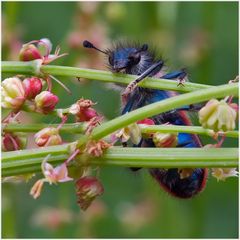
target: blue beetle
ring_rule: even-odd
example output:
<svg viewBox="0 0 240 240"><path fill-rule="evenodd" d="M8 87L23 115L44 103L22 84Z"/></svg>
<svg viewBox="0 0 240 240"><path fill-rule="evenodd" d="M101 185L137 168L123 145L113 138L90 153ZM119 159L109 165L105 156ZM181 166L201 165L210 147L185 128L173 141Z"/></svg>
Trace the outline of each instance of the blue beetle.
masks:
<svg viewBox="0 0 240 240"><path fill-rule="evenodd" d="M122 114L126 113L152 103L177 95L177 92L142 88L137 86L138 83L145 78L152 76L167 79L176 80L179 84L183 84L187 76L186 70L184 69L168 73L164 73L164 60L156 58L154 51L149 50L147 44L142 45L138 44L118 43L113 49L104 51L100 50L91 43L85 40L82 45L87 48L93 48L107 55L108 57L109 66L112 72L122 72L128 74L139 75L136 79L129 84L122 94L123 109ZM178 167L171 169L150 169L149 171L152 176L160 185L163 189L173 196L184 199L190 198L196 195L205 188L208 173L208 169L198 168L194 169L190 176L185 178L181 179ZM183 108L174 110L151 117L155 124L161 124L168 123L176 125L192 125L192 124L186 112L189 108ZM183 133L179 133L178 138L178 143L177 147L195 148L202 147L201 141L197 135ZM142 139L140 143L136 147L154 147L154 142L150 139ZM141 168L132 168L132 170L137 170Z"/></svg>

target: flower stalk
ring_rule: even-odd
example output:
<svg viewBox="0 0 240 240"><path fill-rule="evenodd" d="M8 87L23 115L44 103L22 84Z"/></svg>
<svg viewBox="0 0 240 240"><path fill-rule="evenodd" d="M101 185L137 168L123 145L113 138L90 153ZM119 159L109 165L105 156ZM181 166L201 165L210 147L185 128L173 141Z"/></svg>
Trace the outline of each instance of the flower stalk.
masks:
<svg viewBox="0 0 240 240"><path fill-rule="evenodd" d="M216 133L214 133L214 131L210 129L206 129L199 126L191 126L169 125L151 125L139 124L142 133L152 133L156 132L169 133L187 133L194 134L203 135L211 137L214 137ZM36 132L44 128L49 127L58 127L58 124L42 124L38 123L32 124L12 124L10 123L3 127L4 132L26 132L24 133ZM86 131L87 125L86 123L66 123L61 127L60 132L64 133L79 134L83 133ZM218 132L218 136L224 136L232 138L236 138L240 137L238 131L228 131L226 132Z"/></svg>
<svg viewBox="0 0 240 240"><path fill-rule="evenodd" d="M37 76L41 77L42 75L46 74L60 76L64 76L82 78L104 82L109 83L119 83L128 85L132 80L136 79L136 76L132 75L122 74L114 74L110 72L83 68L70 67L64 66L49 65L45 65L39 66L38 60L33 61L24 62L12 61L2 61L2 73L21 74L25 74ZM195 91L201 89L206 89L213 86L187 82L182 86L177 86L176 81L170 81L165 79L153 78L147 78L139 84L139 86L154 89L170 90L182 92L188 92Z"/></svg>
<svg viewBox="0 0 240 240"><path fill-rule="evenodd" d="M213 148L209 149L199 148L194 148L190 149L186 148L162 148L160 152L158 148L137 148L127 148L113 147L108 149L102 157L92 158L87 162L83 159L81 162L81 157L77 160L80 165L107 166L135 167L154 168L171 168L176 166L180 168L195 167L238 167L238 148ZM41 171L41 164L43 159L50 154L48 162L54 165L66 160L69 154L69 144L52 146L39 149L35 149L35 151L29 150L23 150L17 154L13 152L7 152L2 154L2 177L26 173L39 172Z"/></svg>
<svg viewBox="0 0 240 240"><path fill-rule="evenodd" d="M230 168L238 166L238 148L213 148L209 149L199 148L187 149L189 148L164 148L160 150L156 148L137 148L125 148L113 147L107 150L105 154L99 157L91 158L87 161L82 161L80 156L77 160L79 165L116 166L128 167L163 168L170 168L174 167L183 168L192 168L196 167L213 168L217 168L226 167ZM238 96L238 83L233 83L215 87L207 85L188 83L178 87L175 81L152 78L148 78L139 84L139 86L153 89L172 90L187 93L163 100L143 107L104 123L99 126L95 127L89 136L81 136L77 142L77 146L86 145L89 140L94 141L98 141L119 129L146 118L183 106L206 101L212 98L222 98L226 96ZM41 60L24 62L2 62L2 73L33 75L40 77L47 74L61 76L78 77L107 82L111 82L124 84L128 84L137 76L122 74L114 74L109 72L103 71L61 66L47 65L42 65ZM45 147L39 149L8 152L2 154L2 176L9 176L22 174L40 172L42 160L50 154L48 162L54 165L64 161L69 157L71 144ZM185 132L190 133L203 134L212 136L212 132L207 129L202 129L201 127L185 126L168 126L140 126L143 132L156 130L166 132ZM18 124L8 124L3 131L15 132L19 131L24 132L38 131L41 124L20 125L21 129L16 126ZM64 131L77 133L81 133L86 130L86 123L76 123L75 126L66 124L62 127L60 131ZM224 133L225 136L238 137L236 131L231 131ZM64 112L68 113L69 109L55 110L51 113L59 116L59 111L63 114ZM32 111L25 106L25 111Z"/></svg>

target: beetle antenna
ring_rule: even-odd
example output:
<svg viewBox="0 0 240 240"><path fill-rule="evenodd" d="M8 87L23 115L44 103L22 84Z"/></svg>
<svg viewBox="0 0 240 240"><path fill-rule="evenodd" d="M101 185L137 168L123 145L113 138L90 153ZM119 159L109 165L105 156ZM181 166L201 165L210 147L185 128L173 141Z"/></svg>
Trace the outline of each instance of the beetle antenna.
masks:
<svg viewBox="0 0 240 240"><path fill-rule="evenodd" d="M105 54L108 55L108 53L104 51L103 51L96 47L90 42L86 40L83 41L83 46L86 48L92 48Z"/></svg>

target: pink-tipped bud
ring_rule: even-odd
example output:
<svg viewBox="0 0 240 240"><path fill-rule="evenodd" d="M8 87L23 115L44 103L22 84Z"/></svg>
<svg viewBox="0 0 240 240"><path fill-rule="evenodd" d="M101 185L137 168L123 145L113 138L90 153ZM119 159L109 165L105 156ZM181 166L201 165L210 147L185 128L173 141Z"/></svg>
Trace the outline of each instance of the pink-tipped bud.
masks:
<svg viewBox="0 0 240 240"><path fill-rule="evenodd" d="M136 122L139 124L153 125L155 125L154 121L151 119L147 118L139 121Z"/></svg>
<svg viewBox="0 0 240 240"><path fill-rule="evenodd" d="M59 130L57 128L49 127L50 128L45 128L36 133L34 137L35 137L35 142L39 147L48 146L58 145L62 144L62 140L60 135L59 134Z"/></svg>
<svg viewBox="0 0 240 240"><path fill-rule="evenodd" d="M153 141L156 147L162 148L171 147L176 147L178 142L177 134L163 133L158 133L158 132L153 135Z"/></svg>
<svg viewBox="0 0 240 240"><path fill-rule="evenodd" d="M83 108L82 110L77 113L79 114L76 114L76 121L79 122L83 122L88 121L97 116L98 116L97 111L92 108Z"/></svg>
<svg viewBox="0 0 240 240"><path fill-rule="evenodd" d="M1 85L1 99L2 103L1 104L3 108L7 108L15 110L17 110L22 106L25 101L25 90L23 84L23 83L19 78L15 77L11 78L8 78L3 81Z"/></svg>
<svg viewBox="0 0 240 240"><path fill-rule="evenodd" d="M35 45L31 44L27 44L23 45L20 51L19 56L19 60L22 61L30 61L38 59L42 59L42 58L41 54L39 50Z"/></svg>
<svg viewBox="0 0 240 240"><path fill-rule="evenodd" d="M24 149L26 145L27 141L27 139L25 135L20 133L16 134L17 133L5 133L3 137L2 138L2 150L5 151L14 151Z"/></svg>
<svg viewBox="0 0 240 240"><path fill-rule="evenodd" d="M34 98L41 92L42 88L42 82L39 78L35 77L30 77L32 78L27 78L23 80L23 84L25 89L25 95L27 99L32 99Z"/></svg>
<svg viewBox="0 0 240 240"><path fill-rule="evenodd" d="M80 178L76 182L76 192L78 199L78 201L77 201L79 205L82 210L86 210L90 205L94 199L98 196L102 195L104 191L103 185L101 183L97 178L89 176L88 176Z"/></svg>
<svg viewBox="0 0 240 240"><path fill-rule="evenodd" d="M43 91L35 97L35 102L37 107L37 111L41 112L45 114L47 114L52 111L53 111L55 107L59 100L57 96L48 91Z"/></svg>
<svg viewBox="0 0 240 240"><path fill-rule="evenodd" d="M97 103L94 103L90 100L81 98L80 100L79 100L74 104L70 107L69 112L70 113L76 116L76 121L78 122L82 122L89 121L95 117L99 116L98 115L96 111L92 108L91 107Z"/></svg>

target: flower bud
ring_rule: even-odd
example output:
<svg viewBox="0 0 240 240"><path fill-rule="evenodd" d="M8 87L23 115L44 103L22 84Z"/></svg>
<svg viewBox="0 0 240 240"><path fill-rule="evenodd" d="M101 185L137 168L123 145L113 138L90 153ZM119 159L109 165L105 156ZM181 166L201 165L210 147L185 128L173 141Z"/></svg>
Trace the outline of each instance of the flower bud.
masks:
<svg viewBox="0 0 240 240"><path fill-rule="evenodd" d="M221 131L229 131L234 129L235 128L235 124L237 113L234 107L232 107L223 100L219 101L215 99L211 99L199 112L199 120L203 127L206 128L212 129L216 132Z"/></svg>
<svg viewBox="0 0 240 240"><path fill-rule="evenodd" d="M45 128L36 133L34 137L35 137L35 143L40 147L47 146L60 145L62 142L61 136L59 134L59 130L57 128L49 127L50 128Z"/></svg>
<svg viewBox="0 0 240 240"><path fill-rule="evenodd" d="M138 124L153 125L155 125L154 121L151 119L147 118L142 120L137 121Z"/></svg>
<svg viewBox="0 0 240 240"><path fill-rule="evenodd" d="M98 116L97 111L92 108L84 108L76 114L76 121L79 122L83 122L88 121L97 116Z"/></svg>
<svg viewBox="0 0 240 240"><path fill-rule="evenodd" d="M25 90L22 82L19 78L15 77L11 78L9 78L5 79L2 83L1 89L2 95L2 106L3 108L7 108L15 110L18 110L23 104L25 100Z"/></svg>
<svg viewBox="0 0 240 240"><path fill-rule="evenodd" d="M121 140L123 143L128 141L129 139L133 142L132 143L136 145L140 143L142 136L140 127L135 123L134 123L127 126L116 133L116 137L121 139Z"/></svg>
<svg viewBox="0 0 240 240"><path fill-rule="evenodd" d="M78 201L77 201L80 206L80 207L82 210L86 210L90 205L94 199L98 196L102 195L104 191L104 189L101 183L97 178L89 176L86 176L81 178L76 181L76 192L78 199Z"/></svg>
<svg viewBox="0 0 240 240"><path fill-rule="evenodd" d="M136 124L144 124L142 127L146 127L144 125L155 125L155 123L152 119L148 118L144 119L136 122L138 123ZM152 138L153 133L146 133L142 132L142 137L145 138Z"/></svg>
<svg viewBox="0 0 240 240"><path fill-rule="evenodd" d="M25 134L17 133L19 134L13 133L5 133L3 137L2 138L2 150L5 151L13 151L20 150L25 148L27 142L27 138L26 138Z"/></svg>
<svg viewBox="0 0 240 240"><path fill-rule="evenodd" d="M98 115L96 111L92 108L91 107L96 104L94 103L90 100L81 98L80 100L79 100L74 104L70 107L69 112L70 113L74 115L76 115L76 121L78 122L82 122L89 121L95 117L99 116Z"/></svg>
<svg viewBox="0 0 240 240"><path fill-rule="evenodd" d="M35 101L37 108L37 110L45 114L46 114L54 110L55 107L59 100L57 96L48 91L43 91L35 97Z"/></svg>
<svg viewBox="0 0 240 240"><path fill-rule="evenodd" d="M36 95L37 95L41 92L42 88L42 82L39 78L35 77L31 77L33 78L27 78L23 80L23 84L25 89L25 95L27 99L32 99L36 97Z"/></svg>
<svg viewBox="0 0 240 240"><path fill-rule="evenodd" d="M153 141L156 147L162 148L171 147L176 147L178 143L178 137L177 139L178 134L162 133L157 132L155 133L154 133L153 137Z"/></svg>
<svg viewBox="0 0 240 240"><path fill-rule="evenodd" d="M226 178L231 177L238 176L238 171L237 173L236 168L212 168L212 176L216 178L217 178L218 182L220 180L224 181Z"/></svg>
<svg viewBox="0 0 240 240"><path fill-rule="evenodd" d="M20 51L19 56L19 60L22 61L31 61L37 59L42 59L42 58L41 54L39 50L35 45L31 44L27 44L23 45Z"/></svg>

